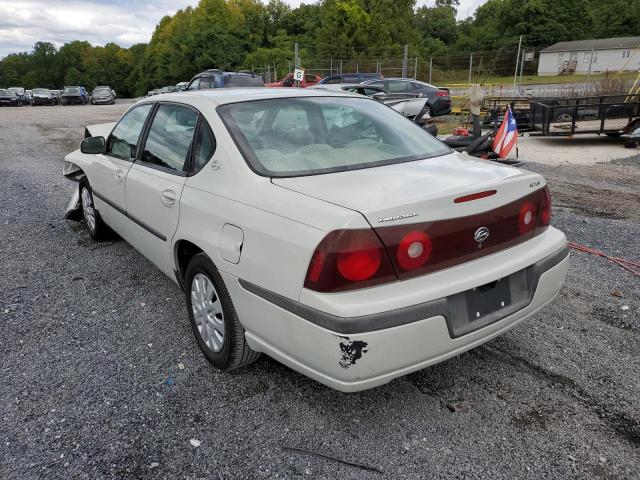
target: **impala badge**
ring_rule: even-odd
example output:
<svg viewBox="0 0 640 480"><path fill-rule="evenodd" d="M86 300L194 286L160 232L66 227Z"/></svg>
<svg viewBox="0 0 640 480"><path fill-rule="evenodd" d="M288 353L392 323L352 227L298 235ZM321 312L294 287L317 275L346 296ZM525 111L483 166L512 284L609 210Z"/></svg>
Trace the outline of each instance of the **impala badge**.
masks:
<svg viewBox="0 0 640 480"><path fill-rule="evenodd" d="M380 223L392 221L400 220L413 217L418 216L418 214L414 212L410 212L408 213L404 213L399 215L384 217L379 217L378 222Z"/></svg>
<svg viewBox="0 0 640 480"><path fill-rule="evenodd" d="M487 240L490 235L490 232L488 228L483 226L477 229L474 234L474 240L481 246L482 243Z"/></svg>

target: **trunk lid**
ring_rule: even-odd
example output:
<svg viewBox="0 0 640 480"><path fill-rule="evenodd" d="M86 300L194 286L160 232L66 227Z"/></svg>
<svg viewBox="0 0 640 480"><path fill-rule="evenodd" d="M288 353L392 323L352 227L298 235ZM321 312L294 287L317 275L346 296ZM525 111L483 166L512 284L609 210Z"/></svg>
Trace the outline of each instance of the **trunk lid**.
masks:
<svg viewBox="0 0 640 480"><path fill-rule="evenodd" d="M448 155L417 161L329 174L288 178L272 178L272 184L338 205L361 213L373 227L388 225L398 225L468 216L494 209L523 197L545 185L544 179L538 174L488 161L453 153ZM493 189L498 190L495 194L481 199L454 204L455 198Z"/></svg>

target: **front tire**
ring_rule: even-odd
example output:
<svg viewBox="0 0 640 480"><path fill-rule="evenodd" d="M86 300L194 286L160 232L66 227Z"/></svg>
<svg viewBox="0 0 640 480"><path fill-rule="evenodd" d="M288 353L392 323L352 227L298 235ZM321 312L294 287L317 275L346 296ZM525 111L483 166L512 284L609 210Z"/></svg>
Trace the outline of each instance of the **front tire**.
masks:
<svg viewBox="0 0 640 480"><path fill-rule="evenodd" d="M203 252L194 256L187 268L185 278L185 294L188 313L193 333L201 350L206 358L216 367L223 370L233 370L249 364L257 360L261 353L252 351L246 342L243 328L239 321L229 293L217 269L213 263Z"/></svg>
<svg viewBox="0 0 640 480"><path fill-rule="evenodd" d="M99 213L95 207L92 191L88 181L85 179L80 182L80 195L83 217L90 235L95 241L101 241L107 239L111 233L109 228L102 220Z"/></svg>

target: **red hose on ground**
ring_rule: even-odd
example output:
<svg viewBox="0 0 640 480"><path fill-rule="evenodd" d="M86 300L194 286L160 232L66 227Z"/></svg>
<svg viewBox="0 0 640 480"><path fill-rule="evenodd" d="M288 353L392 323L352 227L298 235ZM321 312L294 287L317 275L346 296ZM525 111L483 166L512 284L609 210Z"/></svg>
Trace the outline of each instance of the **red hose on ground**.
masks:
<svg viewBox="0 0 640 480"><path fill-rule="evenodd" d="M628 271L637 276L640 276L640 263L634 262L624 259L617 257L613 257L606 254L601 251L585 246L573 242L569 242L569 246L574 249L583 252L606 258L607 259L617 264ZM632 267L638 268L637 270L633 268Z"/></svg>

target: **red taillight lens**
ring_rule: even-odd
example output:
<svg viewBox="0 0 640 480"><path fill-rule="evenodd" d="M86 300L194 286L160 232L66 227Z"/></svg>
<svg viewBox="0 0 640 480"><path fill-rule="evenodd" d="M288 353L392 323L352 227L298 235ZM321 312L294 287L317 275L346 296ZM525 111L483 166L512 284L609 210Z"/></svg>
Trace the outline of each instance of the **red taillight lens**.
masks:
<svg viewBox="0 0 640 480"><path fill-rule="evenodd" d="M552 204L550 194L548 187L545 187L542 193L542 202L539 220L540 220L540 225L544 227L550 225L551 213Z"/></svg>
<svg viewBox="0 0 640 480"><path fill-rule="evenodd" d="M436 96L441 97L449 96L449 92L444 90L439 90L436 92Z"/></svg>
<svg viewBox="0 0 640 480"><path fill-rule="evenodd" d="M339 273L346 279L354 282L367 280L373 276L380 267L381 259L381 254L380 249L374 247L366 249L341 253L337 254L337 265Z"/></svg>
<svg viewBox="0 0 640 480"><path fill-rule="evenodd" d="M372 229L358 229L356 230L340 230L329 233L318 246L315 251L308 269L305 281L305 287L319 292L333 292L366 287L397 280L395 272L384 248Z"/></svg>

